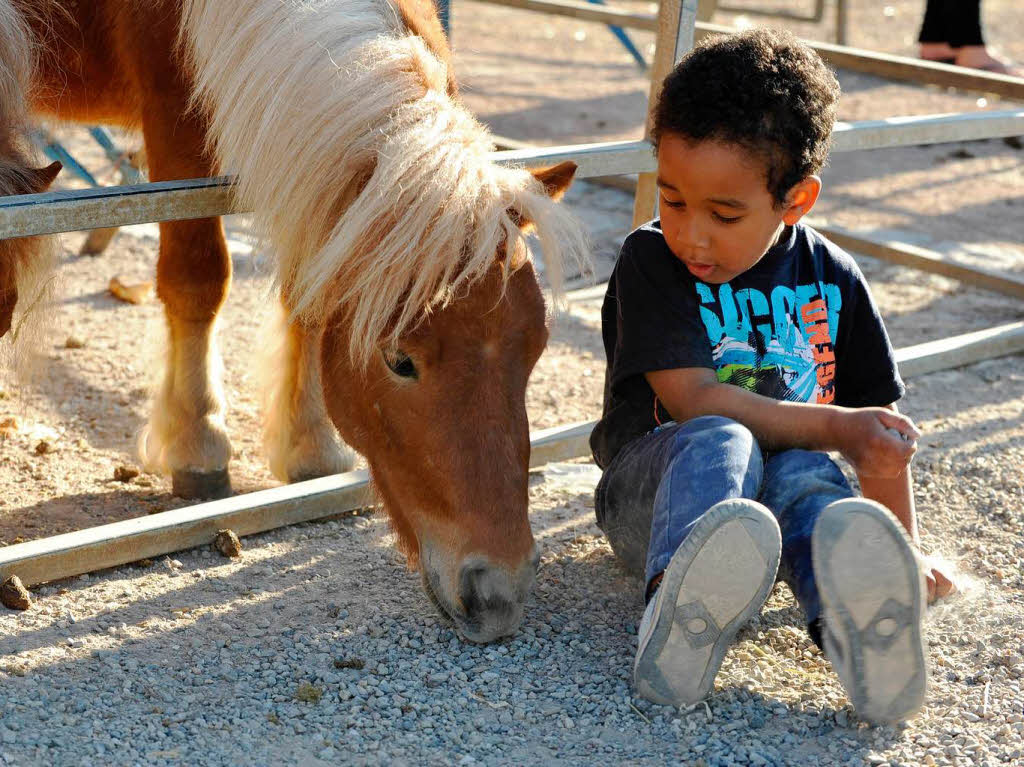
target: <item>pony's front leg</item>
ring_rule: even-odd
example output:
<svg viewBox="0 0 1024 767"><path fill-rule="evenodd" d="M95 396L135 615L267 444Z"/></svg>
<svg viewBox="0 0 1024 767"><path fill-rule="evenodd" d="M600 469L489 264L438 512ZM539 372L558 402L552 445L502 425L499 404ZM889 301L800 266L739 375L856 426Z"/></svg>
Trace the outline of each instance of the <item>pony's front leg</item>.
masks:
<svg viewBox="0 0 1024 767"><path fill-rule="evenodd" d="M160 251L157 269L157 292L164 305L168 329L168 343L164 378L156 395L150 420L140 437L140 453L147 468L171 475L173 494L187 498L208 498L223 497L231 493L228 465L232 450L224 426L224 399L221 384L221 366L214 335L216 316L227 294L231 275L231 263L219 218L161 223Z"/></svg>
<svg viewBox="0 0 1024 767"><path fill-rule="evenodd" d="M322 328L312 328L286 321L283 312L279 322L280 343L275 362L268 366L270 378L266 381L264 446L271 470L275 476L284 481L293 482L349 471L354 466L354 454L349 447L340 441L326 411L323 395L320 367Z"/></svg>

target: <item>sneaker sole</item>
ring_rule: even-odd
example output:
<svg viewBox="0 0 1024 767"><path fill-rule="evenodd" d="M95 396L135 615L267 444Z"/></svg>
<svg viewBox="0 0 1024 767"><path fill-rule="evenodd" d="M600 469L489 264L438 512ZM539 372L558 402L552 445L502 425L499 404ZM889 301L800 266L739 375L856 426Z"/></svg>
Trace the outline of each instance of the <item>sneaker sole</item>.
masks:
<svg viewBox="0 0 1024 767"><path fill-rule="evenodd" d="M812 556L815 576L826 618L822 641L859 716L874 723L887 724L904 720L922 708L927 684L927 668L922 633L924 583L914 552L900 522L882 505L864 499L852 498L830 504L819 517L812 534Z"/></svg>
<svg viewBox="0 0 1024 767"><path fill-rule="evenodd" d="M679 706L698 702L709 694L724 656L740 627L759 612L775 581L781 552L781 536L776 520L766 508L752 501L739 499L718 503L703 515L672 558L659 587L661 604L653 631L638 655L634 670L634 683L638 694L656 703Z"/></svg>

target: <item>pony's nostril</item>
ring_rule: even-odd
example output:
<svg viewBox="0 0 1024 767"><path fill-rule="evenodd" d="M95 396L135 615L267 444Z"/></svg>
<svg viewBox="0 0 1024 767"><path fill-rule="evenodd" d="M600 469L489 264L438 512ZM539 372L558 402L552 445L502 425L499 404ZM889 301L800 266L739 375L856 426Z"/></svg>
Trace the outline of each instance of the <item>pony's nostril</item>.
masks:
<svg viewBox="0 0 1024 767"><path fill-rule="evenodd" d="M460 597L467 615L474 616L478 614L484 606L487 596L482 588L486 579L486 567L479 565L472 565L463 568L460 575Z"/></svg>
<svg viewBox="0 0 1024 767"><path fill-rule="evenodd" d="M463 567L460 576L460 597L467 615L471 618L478 618L484 613L504 613L514 609L514 604L510 598L509 585L502 572L478 564Z"/></svg>
<svg viewBox="0 0 1024 767"><path fill-rule="evenodd" d="M533 574L530 570L517 571L515 580L505 567L493 565L481 557L475 557L461 567L458 578L458 597L462 613L457 619L464 637L474 642L488 642L514 633L522 620L525 598L529 590L528 585L518 581L527 578L532 584Z"/></svg>

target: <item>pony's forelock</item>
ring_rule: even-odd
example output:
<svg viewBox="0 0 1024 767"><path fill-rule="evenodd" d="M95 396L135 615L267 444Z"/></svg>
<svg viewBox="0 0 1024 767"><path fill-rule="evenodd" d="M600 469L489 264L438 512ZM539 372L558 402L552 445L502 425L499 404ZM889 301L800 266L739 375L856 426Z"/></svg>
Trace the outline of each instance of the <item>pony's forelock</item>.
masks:
<svg viewBox="0 0 1024 767"><path fill-rule="evenodd" d="M349 328L350 353L356 365L365 366L378 346L393 344L429 311L440 308L493 268L497 252L506 252L506 276L525 261L526 245L518 220L535 223L549 282L558 289L565 258L585 262L586 239L577 221L554 203L527 170L497 166L488 156L495 146L489 132L447 94L447 65L406 29L387 0L253 0L254 10L240 16L218 0L189 0L183 13L183 40L194 70L196 91L211 119L213 148L225 170L239 174L238 196L257 213L262 231L276 249L276 276L296 320L320 325L340 309Z"/></svg>

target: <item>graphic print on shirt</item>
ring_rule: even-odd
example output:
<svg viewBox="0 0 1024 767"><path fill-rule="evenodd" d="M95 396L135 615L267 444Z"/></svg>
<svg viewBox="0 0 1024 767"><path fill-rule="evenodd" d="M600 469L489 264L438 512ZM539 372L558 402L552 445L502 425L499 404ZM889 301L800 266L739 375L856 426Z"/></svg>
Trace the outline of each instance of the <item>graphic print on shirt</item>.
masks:
<svg viewBox="0 0 1024 767"><path fill-rule="evenodd" d="M831 403L835 398L835 359L833 343L837 332L842 299L838 285L821 282L798 286L794 289L781 285L772 289L770 296L752 287L734 291L729 283L713 286L697 281L696 288L700 302L700 315L708 336L719 381L739 386L774 399L802 402Z"/></svg>

